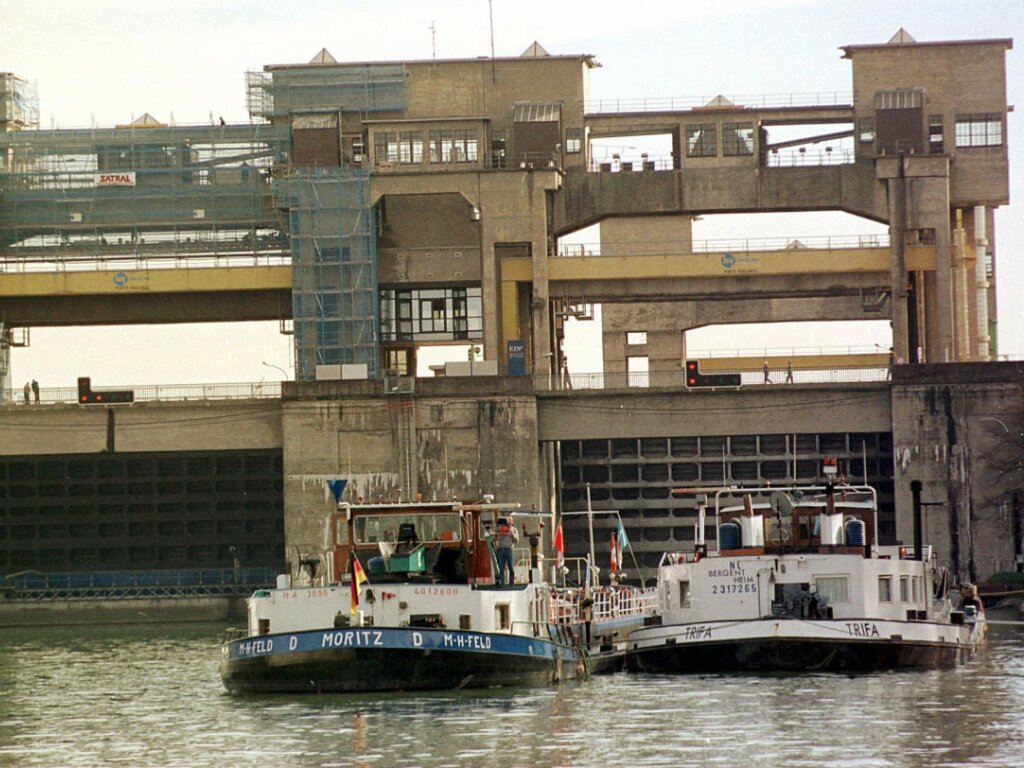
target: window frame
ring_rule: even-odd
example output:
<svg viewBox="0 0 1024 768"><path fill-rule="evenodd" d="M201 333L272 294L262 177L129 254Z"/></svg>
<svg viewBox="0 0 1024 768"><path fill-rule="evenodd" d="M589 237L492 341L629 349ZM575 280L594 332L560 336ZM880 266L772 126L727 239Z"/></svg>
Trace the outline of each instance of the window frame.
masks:
<svg viewBox="0 0 1024 768"><path fill-rule="evenodd" d="M722 123L722 155L729 157L745 157L754 155L755 142L754 125L752 121Z"/></svg>
<svg viewBox="0 0 1024 768"><path fill-rule="evenodd" d="M878 599L879 603L889 603L893 602L892 575L880 575L878 578ZM886 596L883 596L883 585L885 585L884 594Z"/></svg>
<svg viewBox="0 0 1024 768"><path fill-rule="evenodd" d="M565 130L565 154L577 154L582 151L583 129L578 127L567 127Z"/></svg>
<svg viewBox="0 0 1024 768"><path fill-rule="evenodd" d="M685 125L685 146L686 158L718 157L718 128L717 123L691 123Z"/></svg>
<svg viewBox="0 0 1024 768"><path fill-rule="evenodd" d="M397 131L376 131L374 134L374 163L378 165L389 163L397 163L399 155L399 135Z"/></svg>
<svg viewBox="0 0 1024 768"><path fill-rule="evenodd" d="M955 115L954 140L955 147L959 149L966 149L986 147L1000 147L1004 145L1005 127L1002 113L966 113Z"/></svg>
<svg viewBox="0 0 1024 768"><path fill-rule="evenodd" d="M850 603L849 580L848 574L836 574L834 575L816 575L814 578L814 584L818 595L827 599L828 603ZM832 586L841 587L841 589L835 590L838 594L833 594Z"/></svg>

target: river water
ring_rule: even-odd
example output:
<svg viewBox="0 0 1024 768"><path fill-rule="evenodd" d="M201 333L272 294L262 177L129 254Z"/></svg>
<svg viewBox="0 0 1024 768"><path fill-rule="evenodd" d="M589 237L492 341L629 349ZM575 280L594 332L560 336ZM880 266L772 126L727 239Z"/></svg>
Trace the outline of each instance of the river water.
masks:
<svg viewBox="0 0 1024 768"><path fill-rule="evenodd" d="M856 675L741 675L673 677L618 674L552 688L451 693L383 695L282 695L239 698L224 693L218 675L220 625L172 625L119 627L0 629L0 766L186 766L308 768L319 766L800 766L1024 766L1024 627L993 626L987 649L975 661L954 670Z"/></svg>

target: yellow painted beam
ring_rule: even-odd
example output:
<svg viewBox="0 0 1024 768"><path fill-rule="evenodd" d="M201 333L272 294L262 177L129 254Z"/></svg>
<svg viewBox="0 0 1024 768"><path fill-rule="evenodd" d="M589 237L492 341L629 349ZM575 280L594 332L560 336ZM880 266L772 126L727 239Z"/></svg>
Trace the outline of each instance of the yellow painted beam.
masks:
<svg viewBox="0 0 1024 768"><path fill-rule="evenodd" d="M791 363L794 370L825 370L886 367L889 363L889 355L887 351L878 353L830 354L782 356L783 355L759 356L749 356L698 358L701 373L761 371L766 360L772 373L777 376L778 372L784 372L787 365Z"/></svg>
<svg viewBox="0 0 1024 768"><path fill-rule="evenodd" d="M728 278L735 275L777 276L781 275L863 273L888 273L890 266L889 248L863 248L859 249L806 249L688 254L656 256L572 257L553 258L548 261L549 281L626 280L682 278ZM935 248L930 246L912 246L906 250L906 263L908 271L929 271L935 268ZM502 281L526 282L532 279L532 266L530 260L521 257L504 259L502 266Z"/></svg>
<svg viewBox="0 0 1024 768"><path fill-rule="evenodd" d="M177 293L289 289L291 285L291 266L253 266L249 267L217 267L186 269L137 269L90 271L0 273L0 296L109 295L140 293Z"/></svg>

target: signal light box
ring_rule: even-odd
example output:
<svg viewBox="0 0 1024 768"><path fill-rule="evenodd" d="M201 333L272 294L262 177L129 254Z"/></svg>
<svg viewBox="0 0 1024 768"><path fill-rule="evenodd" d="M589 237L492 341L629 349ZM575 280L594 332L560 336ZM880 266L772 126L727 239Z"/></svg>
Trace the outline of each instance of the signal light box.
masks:
<svg viewBox="0 0 1024 768"><path fill-rule="evenodd" d="M737 387L741 385L741 374L701 374L698 360L686 360L686 388L718 387Z"/></svg>
<svg viewBox="0 0 1024 768"><path fill-rule="evenodd" d="M103 390L93 391L91 387L91 377L79 377L77 381L78 393L78 403L82 405L97 404L101 405L112 404L129 404L134 402L134 390Z"/></svg>

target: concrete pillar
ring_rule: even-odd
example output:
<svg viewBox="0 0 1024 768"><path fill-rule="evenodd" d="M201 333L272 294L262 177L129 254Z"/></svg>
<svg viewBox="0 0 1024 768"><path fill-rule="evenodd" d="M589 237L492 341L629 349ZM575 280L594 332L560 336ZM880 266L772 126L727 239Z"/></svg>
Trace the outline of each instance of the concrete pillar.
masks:
<svg viewBox="0 0 1024 768"><path fill-rule="evenodd" d="M550 376L552 368L553 350L551 327L550 294L548 275L549 242L548 233L547 197L544 185L536 182L534 174L528 173L525 178L529 192L530 214L530 238L532 253L532 283L531 306L532 328L532 357L534 365L534 373L538 376Z"/></svg>
<svg viewBox="0 0 1024 768"><path fill-rule="evenodd" d="M907 181L905 173L905 157L897 160L896 174L887 178L890 249L890 273L892 316L893 353L896 359L902 361L910 360L909 328L907 306L907 283L905 259L905 237L907 213Z"/></svg>

